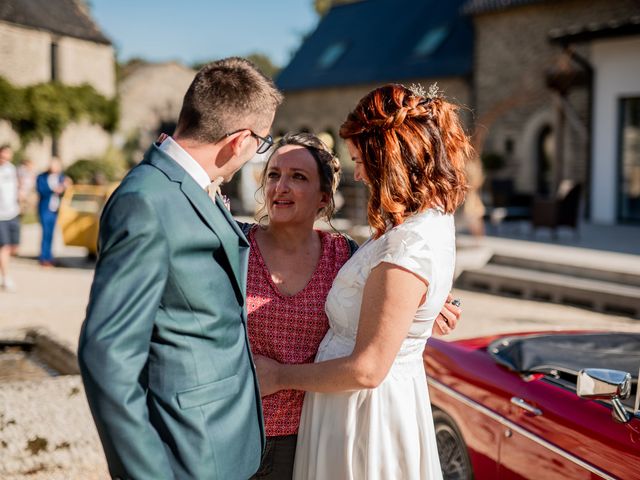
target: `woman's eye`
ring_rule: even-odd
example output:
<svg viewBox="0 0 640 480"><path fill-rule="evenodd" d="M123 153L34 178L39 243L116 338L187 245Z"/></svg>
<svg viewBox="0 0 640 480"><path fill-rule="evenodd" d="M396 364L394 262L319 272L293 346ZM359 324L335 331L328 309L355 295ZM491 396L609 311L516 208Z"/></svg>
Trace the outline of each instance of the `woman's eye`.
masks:
<svg viewBox="0 0 640 480"><path fill-rule="evenodd" d="M277 176L279 175L275 172L268 172L267 174L267 178L271 179L279 177Z"/></svg>
<svg viewBox="0 0 640 480"><path fill-rule="evenodd" d="M305 176L301 174L295 174L294 177L296 179L305 180L307 179L306 176Z"/></svg>

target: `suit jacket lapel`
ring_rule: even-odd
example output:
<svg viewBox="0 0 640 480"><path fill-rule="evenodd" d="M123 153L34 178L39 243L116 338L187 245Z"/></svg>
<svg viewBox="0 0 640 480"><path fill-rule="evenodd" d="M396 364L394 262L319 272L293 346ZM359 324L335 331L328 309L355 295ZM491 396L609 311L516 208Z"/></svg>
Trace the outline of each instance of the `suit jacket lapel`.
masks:
<svg viewBox="0 0 640 480"><path fill-rule="evenodd" d="M243 262L240 257L240 247L248 246L246 239L229 213L220 200L214 203L205 190L200 187L192 177L165 153L160 150L154 144L148 154L149 161L166 174L173 181L178 182L183 193L203 220L219 239L227 257L239 290L245 295L246 275L243 271Z"/></svg>
<svg viewBox="0 0 640 480"><path fill-rule="evenodd" d="M227 208L219 195L216 195L216 205L234 232L236 233L238 242L238 247L235 251L238 265L237 277L239 281L243 295L246 296L246 290L248 262L248 254L249 244L247 239L228 209Z"/></svg>
<svg viewBox="0 0 640 480"><path fill-rule="evenodd" d="M240 239L240 244L248 247L249 243L244 234L231 214L229 210L224 204L222 200L219 195L216 195L216 204L233 230L237 234Z"/></svg>

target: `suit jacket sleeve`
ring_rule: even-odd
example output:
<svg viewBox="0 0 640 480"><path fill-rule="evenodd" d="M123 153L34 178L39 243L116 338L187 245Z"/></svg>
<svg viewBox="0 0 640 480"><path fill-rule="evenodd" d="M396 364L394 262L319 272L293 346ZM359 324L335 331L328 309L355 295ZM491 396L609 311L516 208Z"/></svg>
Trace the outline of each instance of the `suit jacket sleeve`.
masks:
<svg viewBox="0 0 640 480"><path fill-rule="evenodd" d="M78 356L87 396L109 463L112 476L128 478L132 471L147 473L150 479L172 478L170 464L158 434L149 421L149 414L146 400L145 367L147 363L156 313L160 305L168 274L168 244L157 213L149 200L134 192L114 196L106 207L101 220L99 256L85 321L81 332Z"/></svg>
<svg viewBox="0 0 640 480"><path fill-rule="evenodd" d="M37 176L36 181L36 189L38 194L42 197L49 197L53 192L49 186L48 181L48 174L44 173Z"/></svg>

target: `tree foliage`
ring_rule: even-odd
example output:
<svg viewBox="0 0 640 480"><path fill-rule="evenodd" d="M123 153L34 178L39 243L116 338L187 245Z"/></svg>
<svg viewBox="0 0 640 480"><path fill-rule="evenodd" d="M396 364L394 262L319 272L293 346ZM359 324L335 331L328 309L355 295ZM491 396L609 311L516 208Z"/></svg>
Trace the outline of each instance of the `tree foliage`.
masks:
<svg viewBox="0 0 640 480"><path fill-rule="evenodd" d="M280 70L280 67L274 64L270 58L265 54L256 52L256 53L249 54L243 57L252 62L266 75L271 78L274 78ZM193 64L190 67L196 70L199 70L205 65L210 62L197 62Z"/></svg>
<svg viewBox="0 0 640 480"><path fill-rule="evenodd" d="M58 137L69 124L85 119L111 132L115 130L119 115L119 107L117 99L109 99L101 95L91 85L70 86L57 82L41 83L24 87L16 87L0 75L0 119L8 120L20 137L23 148L34 140L39 140L47 136Z"/></svg>
<svg viewBox="0 0 640 480"><path fill-rule="evenodd" d="M264 54L260 53L252 53L254 54L247 55L246 58L255 64L263 73L271 78L274 78L280 70L280 68L274 64L268 56Z"/></svg>

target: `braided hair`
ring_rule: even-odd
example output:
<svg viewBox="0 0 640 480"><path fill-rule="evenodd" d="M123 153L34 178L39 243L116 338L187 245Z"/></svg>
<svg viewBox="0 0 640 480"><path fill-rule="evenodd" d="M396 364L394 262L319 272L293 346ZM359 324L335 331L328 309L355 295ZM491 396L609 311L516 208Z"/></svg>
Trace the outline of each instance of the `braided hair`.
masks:
<svg viewBox="0 0 640 480"><path fill-rule="evenodd" d="M472 155L473 150L459 120L456 107L439 96L425 97L399 84L388 84L372 91L361 100L342 125L339 133L343 139L350 140L360 153L371 191L368 207L368 222L374 229L376 238L383 234L389 226L399 225L410 215L431 208L440 208L446 213L453 213L462 202L467 189L465 174L465 163Z"/></svg>

